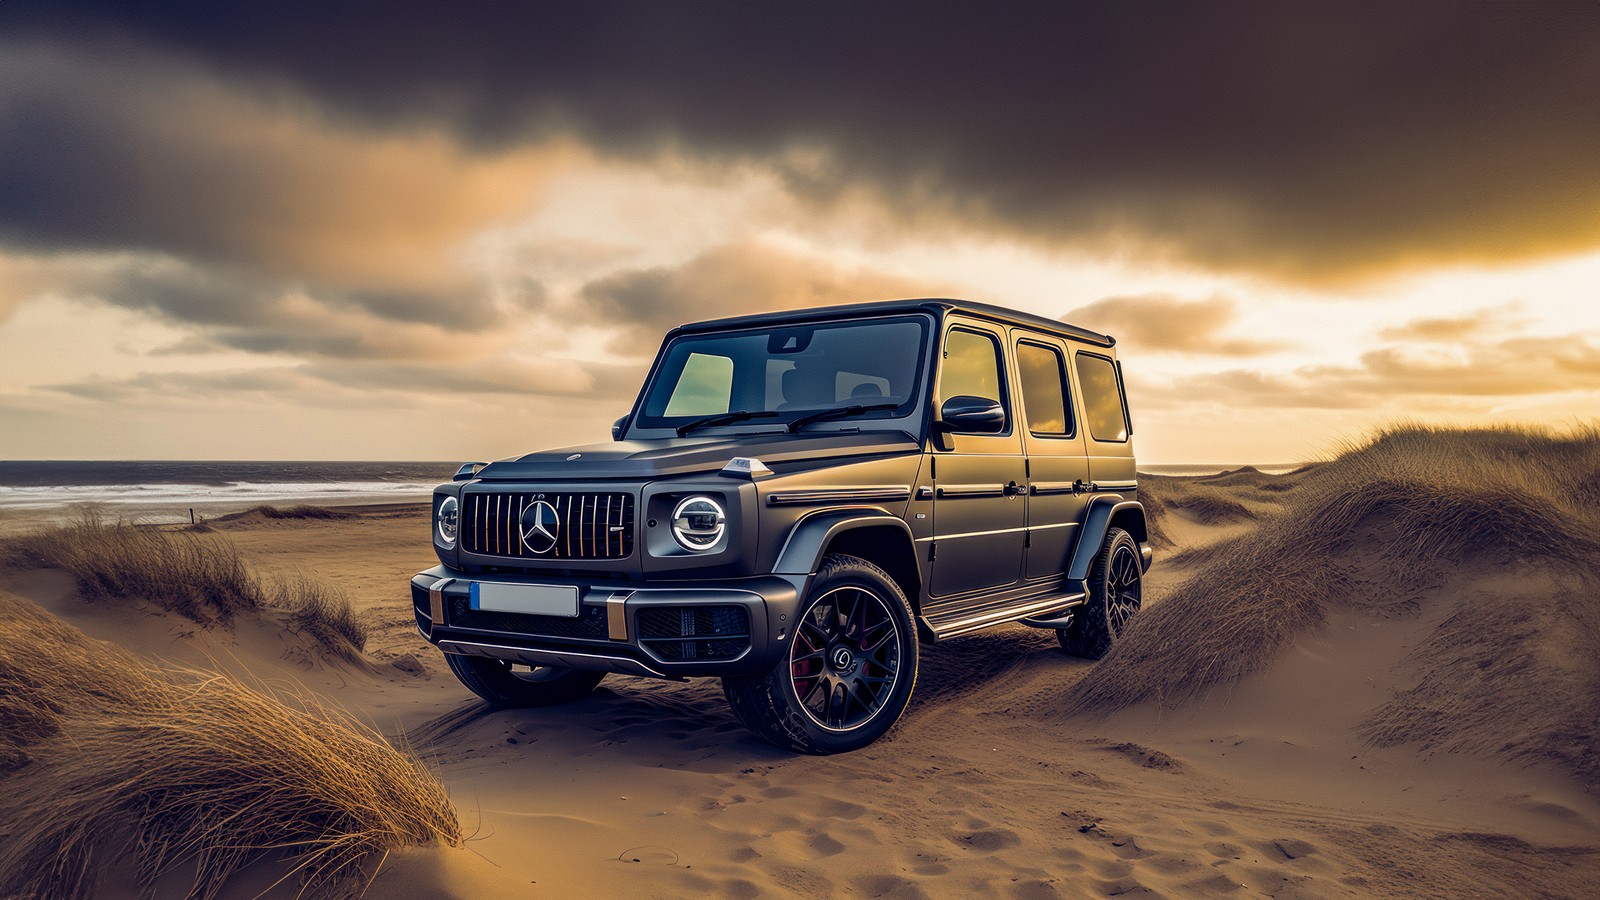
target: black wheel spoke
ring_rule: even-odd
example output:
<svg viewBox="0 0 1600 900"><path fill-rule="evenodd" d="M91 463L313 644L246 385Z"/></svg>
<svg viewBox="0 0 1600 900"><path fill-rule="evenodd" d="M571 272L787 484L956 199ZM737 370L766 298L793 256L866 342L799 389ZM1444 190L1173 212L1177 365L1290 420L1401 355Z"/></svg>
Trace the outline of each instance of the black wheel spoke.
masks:
<svg viewBox="0 0 1600 900"><path fill-rule="evenodd" d="M830 641L832 635L820 625L808 619L802 622L801 628L802 634L806 634L807 646L814 648L825 648Z"/></svg>
<svg viewBox="0 0 1600 900"><path fill-rule="evenodd" d="M790 650L790 680L801 707L819 726L843 732L863 725L885 707L899 680L901 630L886 600L871 590L851 585L821 596L802 616Z"/></svg>
<svg viewBox="0 0 1600 900"><path fill-rule="evenodd" d="M822 658L825 652L824 649L819 648L793 658L792 662L796 664L813 660L818 660Z"/></svg>
<svg viewBox="0 0 1600 900"><path fill-rule="evenodd" d="M1107 621L1113 635L1118 635L1126 624L1139 609L1141 592L1139 562L1131 549L1124 545L1115 548L1107 574L1106 609Z"/></svg>

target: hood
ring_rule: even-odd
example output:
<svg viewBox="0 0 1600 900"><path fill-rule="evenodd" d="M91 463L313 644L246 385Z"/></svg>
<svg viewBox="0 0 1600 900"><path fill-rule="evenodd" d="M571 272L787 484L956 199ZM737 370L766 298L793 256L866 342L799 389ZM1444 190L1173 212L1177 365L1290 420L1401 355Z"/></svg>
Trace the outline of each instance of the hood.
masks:
<svg viewBox="0 0 1600 900"><path fill-rule="evenodd" d="M912 436L900 431L849 432L745 434L599 443L531 453L521 457L492 463L479 472L479 479L525 481L599 479L631 479L644 481L673 476L717 472L734 457L755 457L778 472L786 462L823 459L832 460L917 452L920 447Z"/></svg>

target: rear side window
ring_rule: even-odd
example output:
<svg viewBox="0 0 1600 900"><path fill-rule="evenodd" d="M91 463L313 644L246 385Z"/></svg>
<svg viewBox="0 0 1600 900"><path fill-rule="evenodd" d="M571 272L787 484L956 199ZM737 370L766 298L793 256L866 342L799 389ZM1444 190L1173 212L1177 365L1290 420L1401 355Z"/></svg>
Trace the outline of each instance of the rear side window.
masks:
<svg viewBox="0 0 1600 900"><path fill-rule="evenodd" d="M1017 358L1026 419L1031 434L1045 437L1066 437L1073 433L1074 425L1067 397L1065 364L1061 351L1047 345L1024 341L1017 344Z"/></svg>
<svg viewBox="0 0 1600 900"><path fill-rule="evenodd" d="M1127 441L1129 434L1121 388L1114 363L1107 357L1081 352L1075 355L1075 362L1085 404L1085 417L1092 435L1097 441L1116 442Z"/></svg>
<svg viewBox="0 0 1600 900"><path fill-rule="evenodd" d="M956 396L965 395L996 401L1005 409L1007 405L1002 388L999 340L988 334L960 329L952 329L946 339L945 356L940 378L940 392L941 402Z"/></svg>

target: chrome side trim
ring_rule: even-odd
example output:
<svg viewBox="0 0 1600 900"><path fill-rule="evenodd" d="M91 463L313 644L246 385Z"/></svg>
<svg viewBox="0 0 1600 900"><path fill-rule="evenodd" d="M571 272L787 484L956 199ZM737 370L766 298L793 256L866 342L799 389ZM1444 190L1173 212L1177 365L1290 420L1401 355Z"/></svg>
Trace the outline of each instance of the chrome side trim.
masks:
<svg viewBox="0 0 1600 900"><path fill-rule="evenodd" d="M1096 482L1091 486L1093 490L1100 491L1109 491L1132 490L1137 489L1138 483L1135 479L1127 481L1118 481Z"/></svg>
<svg viewBox="0 0 1600 900"><path fill-rule="evenodd" d="M919 543L961 538L985 536L1028 531L1028 526L961 533L936 535L916 538L915 541ZM1046 526L1032 526L1036 529Z"/></svg>
<svg viewBox="0 0 1600 900"><path fill-rule="evenodd" d="M1030 486L1030 490L1033 495L1042 495L1068 493L1077 493L1083 491L1087 486L1081 481L1074 482L1033 482Z"/></svg>
<svg viewBox="0 0 1600 900"><path fill-rule="evenodd" d="M973 484L952 484L937 486L936 491L937 497L970 497L1005 496L1005 485Z"/></svg>
<svg viewBox="0 0 1600 900"><path fill-rule="evenodd" d="M606 599L608 638L613 641L627 641L629 636L627 624L626 603L632 592L628 591L618 591L609 595Z"/></svg>
<svg viewBox="0 0 1600 900"><path fill-rule="evenodd" d="M669 676L637 660L624 657L567 650L546 650L455 640L440 640L438 646L443 652L461 655L484 657L535 666L559 666L596 671L616 672L647 677L665 678Z"/></svg>
<svg viewBox="0 0 1600 900"><path fill-rule="evenodd" d="M911 496L910 487L902 485L854 488L817 489L780 492L769 494L766 502L771 506L805 505L815 503L840 502L896 502L909 500Z"/></svg>

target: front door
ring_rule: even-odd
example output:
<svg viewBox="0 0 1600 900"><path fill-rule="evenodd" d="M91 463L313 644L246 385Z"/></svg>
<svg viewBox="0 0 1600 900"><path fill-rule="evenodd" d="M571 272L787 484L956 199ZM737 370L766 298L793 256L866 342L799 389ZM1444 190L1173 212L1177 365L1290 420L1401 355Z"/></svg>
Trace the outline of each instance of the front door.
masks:
<svg viewBox="0 0 1600 900"><path fill-rule="evenodd" d="M1042 335L1023 335L1014 345L1022 410L1020 416L1028 455L1029 493L1027 498L1028 540L1025 574L1028 579L1059 577L1067 570L1089 494L1086 489L1092 478L1083 435L1071 393L1065 348L1059 339Z"/></svg>
<svg viewBox="0 0 1600 900"><path fill-rule="evenodd" d="M930 594L938 598L1012 585L1021 578L1026 528L1026 505L1022 495L1027 481L1021 440L1012 400L1002 332L983 323L954 320L946 329L935 402L940 404L952 397L966 395L999 401L1007 416L1001 432L986 434L945 433L931 460L934 478L934 543Z"/></svg>

